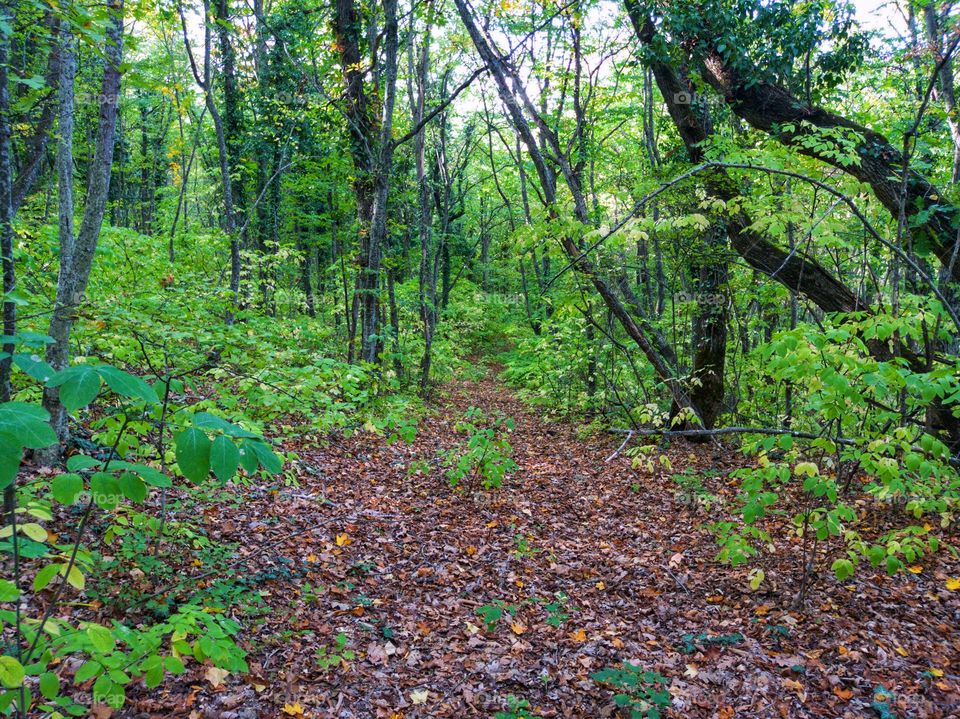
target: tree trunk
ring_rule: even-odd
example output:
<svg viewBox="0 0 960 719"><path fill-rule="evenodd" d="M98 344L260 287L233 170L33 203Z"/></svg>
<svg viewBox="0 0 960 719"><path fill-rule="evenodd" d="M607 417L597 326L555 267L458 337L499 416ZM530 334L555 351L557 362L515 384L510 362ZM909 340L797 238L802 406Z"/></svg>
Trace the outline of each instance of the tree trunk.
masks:
<svg viewBox="0 0 960 719"><path fill-rule="evenodd" d="M72 143L75 60L70 35L65 26L61 29L62 43L60 94L60 149L58 153L58 170L61 186L60 229L60 267L54 308L48 333L54 340L47 348L47 362L56 370L65 369L69 362L69 340L77 309L83 301L105 212L109 190L116 133L121 75L123 31L123 0L110 0L106 39L104 71L100 94L100 105L93 158L90 164L84 210L79 231L74 240L72 229ZM44 405L51 416L51 424L62 444L68 437L66 413L54 388L44 390ZM60 450L59 446L41 454L46 461L57 461Z"/></svg>
<svg viewBox="0 0 960 719"><path fill-rule="evenodd" d="M361 15L354 0L334 0L334 17L333 24L343 72L350 145L356 173L354 187L357 203L360 234L359 264L355 287L359 311L360 348L359 360L377 364L378 330L380 323L379 283L383 249L387 239L387 204L394 149L391 134L396 95L398 42L397 0L382 0L385 23L383 34L384 56L373 74L375 79L383 77L382 108L378 88L365 86L367 61L361 52Z"/></svg>

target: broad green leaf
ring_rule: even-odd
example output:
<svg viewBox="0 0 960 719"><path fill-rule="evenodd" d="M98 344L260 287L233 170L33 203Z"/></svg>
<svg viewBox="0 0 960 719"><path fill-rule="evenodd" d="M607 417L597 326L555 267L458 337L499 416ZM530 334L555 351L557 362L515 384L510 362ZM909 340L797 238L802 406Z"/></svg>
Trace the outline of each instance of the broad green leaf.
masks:
<svg viewBox="0 0 960 719"><path fill-rule="evenodd" d="M235 475L240 459L239 451L235 444L228 437L221 435L216 438L211 446L210 459L211 467L216 477L222 482L227 482Z"/></svg>
<svg viewBox="0 0 960 719"><path fill-rule="evenodd" d="M132 399L139 399L151 404L157 403L158 399L155 390L141 378L108 365L96 367L100 375L114 392L122 396Z"/></svg>
<svg viewBox="0 0 960 719"><path fill-rule="evenodd" d="M147 496L147 488L142 479L131 472L125 472L120 477L118 481L119 488L123 495L134 502L142 502Z"/></svg>
<svg viewBox="0 0 960 719"><path fill-rule="evenodd" d="M14 363L25 373L32 378L41 382L46 382L53 377L56 372L53 368L38 355L21 353L23 354L15 354L13 358Z"/></svg>
<svg viewBox="0 0 960 719"><path fill-rule="evenodd" d="M67 469L74 472L95 467L99 467L102 463L94 458L86 455L77 454L69 457L67 461Z"/></svg>
<svg viewBox="0 0 960 719"><path fill-rule="evenodd" d="M198 412L192 417L192 422L195 427L206 430L218 430L230 436L238 438L256 438L260 436L241 428L239 425L234 424L208 412Z"/></svg>
<svg viewBox="0 0 960 719"><path fill-rule="evenodd" d="M45 410L38 406L20 402L7 402L0 405L0 434L7 435L22 446L34 449L44 448L57 442L57 436L49 425L49 415Z"/></svg>
<svg viewBox="0 0 960 719"><path fill-rule="evenodd" d="M12 656L0 655L0 685L9 688L14 688L18 687L23 683L25 676L24 668L18 660Z"/></svg>
<svg viewBox="0 0 960 719"><path fill-rule="evenodd" d="M91 623L86 626L86 633L94 647L98 651L102 653L108 653L113 651L116 643L112 632L107 628L100 625Z"/></svg>
<svg viewBox="0 0 960 719"><path fill-rule="evenodd" d="M122 461L113 461L110 465L110 469L126 470L138 475L149 485L155 487L171 487L172 483L169 477L159 470L148 465L138 464Z"/></svg>
<svg viewBox="0 0 960 719"><path fill-rule="evenodd" d="M0 602L11 602L17 599L20 595L20 591L14 583L8 580L0 579Z"/></svg>
<svg viewBox="0 0 960 719"><path fill-rule="evenodd" d="M60 564L51 564L42 568L37 574L34 579L33 585L34 591L40 591L48 586L55 576L59 573L64 565Z"/></svg>
<svg viewBox="0 0 960 719"><path fill-rule="evenodd" d="M78 668L74 676L74 683L79 684L83 683L95 677L102 671L102 666L97 662L92 660L84 663Z"/></svg>
<svg viewBox="0 0 960 719"><path fill-rule="evenodd" d="M82 479L79 475L73 474L61 474L54 478L51 483L51 491L54 498L59 502L63 504L70 505L74 503L79 495L84 490L84 484Z"/></svg>
<svg viewBox="0 0 960 719"><path fill-rule="evenodd" d="M10 435L5 433L0 433L0 489L7 487L15 481L20 466L23 453L22 445L14 438Z"/></svg>
<svg viewBox="0 0 960 719"><path fill-rule="evenodd" d="M178 465L183 475L195 483L199 483L206 479L210 471L210 462L211 442L203 431L195 428L188 428L176 436L175 441L176 446L175 453Z"/></svg>
<svg viewBox="0 0 960 719"><path fill-rule="evenodd" d="M116 479L110 473L98 472L91 477L90 488L94 502L100 507L104 509L113 509L119 503L121 496L120 489Z"/></svg>
<svg viewBox="0 0 960 719"><path fill-rule="evenodd" d="M247 441L246 446L251 447L255 453L261 465L271 474L278 474L282 469L282 461L270 448L266 443L255 441Z"/></svg>
<svg viewBox="0 0 960 719"><path fill-rule="evenodd" d="M60 681L57 675L52 672L46 672L40 676L39 683L39 689L42 696L50 700L54 699L59 695L60 689Z"/></svg>
<svg viewBox="0 0 960 719"><path fill-rule="evenodd" d="M96 397L100 390L101 384L101 377L96 367L87 365L76 365L59 372L48 382L48 386L59 387L59 396L62 403L67 410L74 411L91 403Z"/></svg>
<svg viewBox="0 0 960 719"><path fill-rule="evenodd" d="M40 524L34 523L26 523L17 526L18 531L25 535L34 541L39 542L45 542L47 539L47 531Z"/></svg>
<svg viewBox="0 0 960 719"><path fill-rule="evenodd" d="M245 441L240 445L239 452L240 464L247 473L252 475L257 471L259 464L259 459L257 454L251 446L250 441Z"/></svg>
<svg viewBox="0 0 960 719"><path fill-rule="evenodd" d="M82 591L85 587L85 578L81 570L74 564L70 569L66 577L67 583L77 589ZM62 565L64 568L68 565Z"/></svg>

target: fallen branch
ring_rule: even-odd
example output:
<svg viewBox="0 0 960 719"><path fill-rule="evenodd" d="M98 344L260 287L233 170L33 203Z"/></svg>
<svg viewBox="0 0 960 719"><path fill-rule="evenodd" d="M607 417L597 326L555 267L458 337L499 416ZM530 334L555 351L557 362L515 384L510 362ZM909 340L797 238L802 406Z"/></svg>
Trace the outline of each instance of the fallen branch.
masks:
<svg viewBox="0 0 960 719"><path fill-rule="evenodd" d="M617 449L609 456L603 462L608 463L618 456L620 453L632 438L636 431L637 430L626 430L627 436Z"/></svg>
<svg viewBox="0 0 960 719"><path fill-rule="evenodd" d="M628 439L634 434L642 436L659 436L670 437L675 436L708 437L729 434L747 434L751 433L771 435L787 435L804 439L826 439L844 445L857 445L866 441L840 437L827 437L818 434L785 429L754 427L743 427L735 426L710 429L669 430L649 429L632 429L612 428L608 431L619 433L628 433Z"/></svg>

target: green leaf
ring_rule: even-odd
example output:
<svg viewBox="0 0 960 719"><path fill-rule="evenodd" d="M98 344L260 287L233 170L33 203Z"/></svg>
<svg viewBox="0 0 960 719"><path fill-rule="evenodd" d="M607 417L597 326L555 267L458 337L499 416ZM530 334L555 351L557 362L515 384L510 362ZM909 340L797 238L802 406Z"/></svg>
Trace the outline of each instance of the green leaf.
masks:
<svg viewBox="0 0 960 719"><path fill-rule="evenodd" d="M13 657L2 655L0 658L0 684L8 688L14 688L18 687L23 683L25 676L25 672L23 667L19 661Z"/></svg>
<svg viewBox="0 0 960 719"><path fill-rule="evenodd" d="M158 399L155 390L141 378L108 365L96 367L100 375L111 389L119 395L132 399L139 399L151 404L157 403Z"/></svg>
<svg viewBox="0 0 960 719"><path fill-rule="evenodd" d="M69 471L74 472L95 467L99 467L102 463L94 458L84 455L78 454L69 457L66 464Z"/></svg>
<svg viewBox="0 0 960 719"><path fill-rule="evenodd" d="M32 378L41 382L46 382L56 374L54 369L38 355L21 353L13 356L14 363L25 373Z"/></svg>
<svg viewBox="0 0 960 719"><path fill-rule="evenodd" d="M227 482L235 475L240 459L239 450L230 438L222 435L216 438L211 446L210 459L211 467L216 477L222 482Z"/></svg>
<svg viewBox="0 0 960 719"><path fill-rule="evenodd" d="M53 579L60 571L64 565L60 564L51 564L42 568L35 577L33 583L33 588L35 592L39 592L48 586Z"/></svg>
<svg viewBox="0 0 960 719"><path fill-rule="evenodd" d="M86 682L99 674L103 667L97 662L92 660L86 662L79 667L74 676L74 684L80 684Z"/></svg>
<svg viewBox="0 0 960 719"><path fill-rule="evenodd" d="M141 502L146 498L148 493L147 488L143 480L137 475L130 472L125 472L119 477L118 484L121 493L133 502Z"/></svg>
<svg viewBox="0 0 960 719"><path fill-rule="evenodd" d="M247 473L252 475L257 471L259 464L258 456L251 446L250 442L246 441L241 444L239 451L240 464Z"/></svg>
<svg viewBox="0 0 960 719"><path fill-rule="evenodd" d="M22 445L11 436L7 434L0 434L0 489L7 487L14 482L19 471L20 466L23 453Z"/></svg>
<svg viewBox="0 0 960 719"><path fill-rule="evenodd" d="M74 564L70 569L70 570L66 577L67 583L77 589L82 591L85 586L85 579L81 570ZM65 564L60 566L64 569L67 565Z"/></svg>
<svg viewBox="0 0 960 719"><path fill-rule="evenodd" d="M101 377L96 367L87 365L75 365L55 374L48 383L48 386L60 388L59 393L60 401L68 411L73 411L91 403L100 391L101 383Z"/></svg>
<svg viewBox="0 0 960 719"><path fill-rule="evenodd" d="M66 505L72 505L85 487L82 479L79 475L73 474L61 474L54 478L51 483L51 491L54 498L59 502Z"/></svg>
<svg viewBox="0 0 960 719"><path fill-rule="evenodd" d="M244 444L252 448L262 466L271 474L278 474L282 469L282 461L270 448L265 442L249 441Z"/></svg>
<svg viewBox="0 0 960 719"><path fill-rule="evenodd" d="M111 631L107 628L100 625L91 623L87 625L86 630L87 635L96 650L102 653L107 653L112 652L116 644L115 639Z"/></svg>
<svg viewBox="0 0 960 719"><path fill-rule="evenodd" d="M0 602L10 602L16 600L20 595L20 591L14 583L8 580L0 579Z"/></svg>
<svg viewBox="0 0 960 719"><path fill-rule="evenodd" d="M238 438L256 438L260 436L250 432L235 424L207 412L198 412L192 417L192 422L195 427L206 430L213 430L220 431L230 436Z"/></svg>
<svg viewBox="0 0 960 719"><path fill-rule="evenodd" d="M838 559L833 562L831 569L834 571L836 577L840 582L848 578L854 574L854 565L849 559Z"/></svg>
<svg viewBox="0 0 960 719"><path fill-rule="evenodd" d="M17 526L18 531L36 542L45 542L47 539L47 532L40 524L34 523L25 523Z"/></svg>
<svg viewBox="0 0 960 719"><path fill-rule="evenodd" d="M60 681L57 675L52 672L46 672L39 678L39 688L42 696L49 700L55 699L59 695L60 689Z"/></svg>
<svg viewBox="0 0 960 719"><path fill-rule="evenodd" d="M120 488L117 481L111 474L103 472L97 472L91 477L90 488L94 501L98 506L104 509L112 509L116 507L119 502L121 495Z"/></svg>
<svg viewBox="0 0 960 719"><path fill-rule="evenodd" d="M210 471L210 461L211 443L205 433L195 428L188 428L176 436L175 441L176 445L175 454L181 473L193 482L198 483L206 479Z"/></svg>
<svg viewBox="0 0 960 719"><path fill-rule="evenodd" d="M7 402L0 405L0 434L7 435L22 446L34 449L44 448L57 442L57 436L49 425L49 415L45 410L38 406L20 402Z"/></svg>

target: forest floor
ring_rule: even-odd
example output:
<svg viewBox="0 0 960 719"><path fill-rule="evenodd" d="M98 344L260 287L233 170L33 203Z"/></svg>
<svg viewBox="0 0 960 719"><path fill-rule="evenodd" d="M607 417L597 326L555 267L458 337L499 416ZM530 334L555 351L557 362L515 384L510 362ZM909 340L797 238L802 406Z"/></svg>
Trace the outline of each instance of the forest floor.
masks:
<svg viewBox="0 0 960 719"><path fill-rule="evenodd" d="M824 575L802 610L792 609L800 545L788 541L761 560L767 577L756 591L749 586L748 569L718 564L715 540L702 526L717 519L735 492L724 475L744 461L735 449L677 443L667 450L674 470L635 470L623 452L609 461L622 437L580 436L574 426L547 421L490 378L446 384L410 446L365 432L327 444L291 443L301 458L300 486L251 494L238 504L221 503L204 514L211 536L239 543L248 572L259 572L269 611L256 621L244 620L251 672L229 676L191 662L187 674L131 698L122 716L242 719L291 716L345 718L493 717L511 694L529 701L535 716L548 717L617 717L612 691L589 679L592 673L627 659L668 679L674 717L960 717L960 593L945 589L945 578L960 573L956 560L942 558L892 580L867 568L843 585ZM429 460L465 439L453 427L469 406L505 413L517 423L510 439L519 468L500 489L475 496L452 489L439 470L407 474L411 462ZM709 470L705 481L720 505L708 508L679 496L671 474L687 467ZM489 629L478 610L499 602L512 609ZM317 661L337 652L340 632L352 659Z"/></svg>

